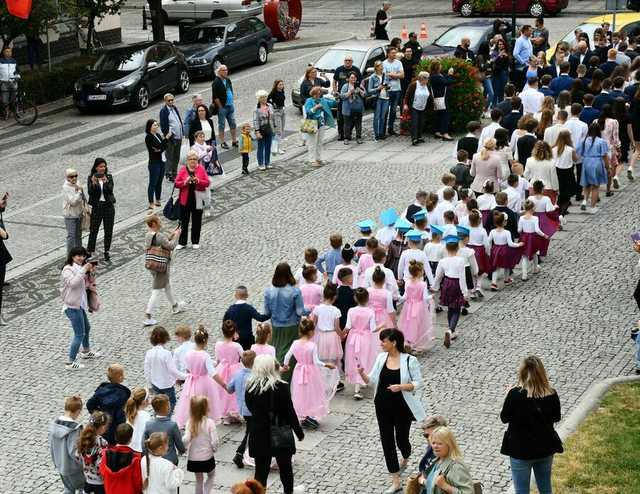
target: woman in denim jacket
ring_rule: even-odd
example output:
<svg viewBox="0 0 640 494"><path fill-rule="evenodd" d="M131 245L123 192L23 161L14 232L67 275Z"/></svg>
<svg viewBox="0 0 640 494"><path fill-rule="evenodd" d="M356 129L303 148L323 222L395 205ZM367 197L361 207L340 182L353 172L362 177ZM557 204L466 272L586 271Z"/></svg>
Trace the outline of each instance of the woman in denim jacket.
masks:
<svg viewBox="0 0 640 494"><path fill-rule="evenodd" d="M386 87L384 86L385 80L383 72L383 66L381 61L376 61L374 65L374 73L369 77L367 85L367 95L371 96L375 96L375 106L373 123L374 137L375 140L385 140L385 123L389 105L389 100Z"/></svg>

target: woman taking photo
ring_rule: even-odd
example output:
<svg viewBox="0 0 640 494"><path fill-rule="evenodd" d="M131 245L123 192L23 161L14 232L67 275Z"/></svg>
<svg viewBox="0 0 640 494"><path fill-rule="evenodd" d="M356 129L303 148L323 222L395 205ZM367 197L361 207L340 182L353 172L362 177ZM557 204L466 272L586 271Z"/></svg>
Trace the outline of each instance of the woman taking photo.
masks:
<svg viewBox="0 0 640 494"><path fill-rule="evenodd" d="M497 39L490 55L493 62L493 73L492 78L494 97L493 107L494 107L504 99L504 91L508 78L508 74L510 66L510 60L509 51L503 37L499 35L495 35Z"/></svg>
<svg viewBox="0 0 640 494"><path fill-rule="evenodd" d="M162 184L165 167L165 163L163 159L163 153L166 148L166 141L161 133L159 125L156 120L151 119L146 122L145 131L146 135L145 140L145 144L147 148L149 157L148 167L149 175L148 187L147 191L149 204L148 209L153 210L155 205L157 207L161 206L160 198L161 200Z"/></svg>
<svg viewBox="0 0 640 494"><path fill-rule="evenodd" d="M304 107L306 119L317 121L317 129L315 133L307 134L308 160L313 166L320 166L325 163L321 160L324 144L323 139L326 129L330 127L335 127L335 123L330 106L326 99L322 97L321 88L316 86L310 90L310 96L306 101Z"/></svg>
<svg viewBox="0 0 640 494"><path fill-rule="evenodd" d="M177 240L181 233L181 228L177 227L171 234L167 235L161 232L162 225L159 216L152 214L145 218L145 222L148 228L145 238L145 250L155 247L160 247L165 250L167 258L167 264L166 271L160 272L150 270L153 279L152 284L152 292L146 308L144 326L153 326L158 322L152 317L157 308L158 300L162 291L171 305L173 314L177 314L182 312L182 304L176 301L173 295L170 280L171 255L172 251L176 248Z"/></svg>
<svg viewBox="0 0 640 494"><path fill-rule="evenodd" d="M416 392L422 383L421 370L417 358L405 352L404 337L401 331L394 329L385 329L380 332L381 352L378 356L370 373L367 375L362 367L358 367L358 372L365 383L373 385L374 401L382 446L387 468L391 476L392 484L384 493L391 494L402 492L400 477L400 471L406 467L411 453L411 444L409 438L411 422L422 420L427 416ZM399 464L396 449L396 443L402 455L402 460Z"/></svg>
<svg viewBox="0 0 640 494"><path fill-rule="evenodd" d="M533 469L539 494L551 494L551 472L554 454L563 452L562 443L554 428L554 423L559 422L561 418L560 400L555 390L551 387L544 366L537 356L528 356L521 362L518 372L518 384L509 391L505 399L500 416L502 422L508 424L502 443L501 453L510 457L513 481L516 494L530 494L530 476Z"/></svg>
<svg viewBox="0 0 640 494"><path fill-rule="evenodd" d="M112 175L108 173L107 162L102 158L96 158L88 177L88 203L92 208L89 237L87 247L90 257L95 250L96 241L101 222L104 223L104 251L103 256L105 261L110 261L110 249L112 238L114 224L116 199L113 193L114 181Z"/></svg>
<svg viewBox="0 0 640 494"><path fill-rule="evenodd" d="M284 494L292 494L294 490L293 483L292 457L296 451L295 442L293 438L293 432L301 442L304 438L304 433L301 427L291 399L288 383L282 380L277 370L274 358L269 355L259 355L255 359L250 375L247 379L245 397L247 407L251 413L252 418L249 424L249 437L248 441L249 453L255 460L255 480L266 486L272 458L276 459L278 466ZM281 426L277 429L282 433L276 436L283 440L279 446L273 443L274 433L271 429L276 425Z"/></svg>
<svg viewBox="0 0 640 494"><path fill-rule="evenodd" d="M94 296L90 301L90 293L95 293L95 263L87 263L88 253L83 247L75 247L70 250L61 274L63 309L64 313L69 320L73 330L73 336L70 344L68 361L65 365L65 370L79 370L85 366L77 361L78 356L82 359L91 359L101 357L100 353L91 350L89 338L90 326L86 311L97 309Z"/></svg>
<svg viewBox="0 0 640 494"><path fill-rule="evenodd" d="M210 182L209 178L203 166L198 163L198 154L194 151L188 151L186 157L186 165L179 171L175 181L175 187L179 189L180 215L180 222L181 232L179 240L179 245L175 248L178 250L185 248L187 243L190 218L192 220L191 233L191 241L193 249L199 249L200 236L202 221L203 210L206 200L205 194L209 186Z"/></svg>
<svg viewBox="0 0 640 494"><path fill-rule="evenodd" d="M481 150L473 156L472 162L470 170L470 175L474 177L471 188L477 197L484 193L484 186L485 182L489 181L496 185L500 183L501 179L503 178L501 169L502 169L500 158L495 151L496 147L496 142L495 138L489 138L484 144Z"/></svg>
<svg viewBox="0 0 640 494"><path fill-rule="evenodd" d="M318 70L314 67L311 66L306 69L304 78L300 87L300 95L302 101L306 101L311 95L311 89L317 86L320 90L321 94L327 94L329 91L325 88L329 88L331 84L327 78L323 77L318 77Z"/></svg>
<svg viewBox="0 0 640 494"><path fill-rule="evenodd" d="M367 85L367 95L375 98L374 103L374 113L373 122L374 140L385 140L385 128L386 118L389 106L389 102L388 89L385 83L385 78L383 70L383 65L381 61L374 62L374 73L368 78Z"/></svg>
<svg viewBox="0 0 640 494"><path fill-rule="evenodd" d="M412 145L416 145L425 142L422 137L422 133L424 129L424 122L427 104L430 96L430 92L428 86L429 76L428 72L423 71L418 74L417 80L410 83L405 94L404 107L411 112L411 131Z"/></svg>
<svg viewBox="0 0 640 494"><path fill-rule="evenodd" d="M454 73L453 67L450 68L447 75L441 74L441 66L440 62L436 60L430 66L431 71L430 80L432 92L432 96L434 100L434 133L435 137L440 138L446 141L454 140L448 133L449 128L450 116L448 106L448 87L456 81L453 77Z"/></svg>
<svg viewBox="0 0 640 494"><path fill-rule="evenodd" d="M272 284L264 291L264 314L270 316L272 328L272 344L276 350L276 358L278 362L283 362L285 356L294 340L298 338L298 329L301 317L309 312L304 309L301 290L295 286L296 282L289 265L283 262L276 266L272 280ZM291 370L285 374L289 375L292 371L294 365L290 365Z"/></svg>
<svg viewBox="0 0 640 494"><path fill-rule="evenodd" d="M365 92L358 83L356 73L350 72L347 83L343 85L340 95L342 102L340 110L344 118L344 143L348 144L351 139L354 126L356 131L356 143L362 144L362 115L364 111L364 100Z"/></svg>
<svg viewBox="0 0 640 494"><path fill-rule="evenodd" d="M204 132L204 139L207 145L212 145L215 141L214 126L207 106L202 104L197 106L195 115L189 126L189 132L188 137L190 146L193 146L195 142L195 133L199 131Z"/></svg>
<svg viewBox="0 0 640 494"><path fill-rule="evenodd" d="M67 252L69 253L73 248L82 246L82 227L81 216L83 212L84 203L86 199L82 188L78 183L78 172L74 169L70 168L65 171L66 179L62 186L63 206L63 214L67 236L66 239Z"/></svg>
<svg viewBox="0 0 640 494"><path fill-rule="evenodd" d="M271 147L275 124L273 107L267 102L268 98L268 93L263 90L256 91L257 104L253 114L253 126L258 142L257 157L259 170L265 170L270 167L271 151Z"/></svg>
<svg viewBox="0 0 640 494"><path fill-rule="evenodd" d="M582 186L584 199L581 205L581 210L587 211L587 203L590 199L591 203L591 207L588 211L594 215L597 211L597 206L600 185L607 184L607 170L609 166L609 148L607 144L601 137L600 125L595 120L589 127L587 137L581 142L577 144L576 151L582 162L582 167L580 181L580 185Z"/></svg>
<svg viewBox="0 0 640 494"><path fill-rule="evenodd" d="M281 154L285 154L283 143L285 128L285 102L286 98L284 81L280 79L274 80L274 83L271 92L269 93L267 101L272 106L273 110L274 127L273 131L272 146L271 150L273 155Z"/></svg>

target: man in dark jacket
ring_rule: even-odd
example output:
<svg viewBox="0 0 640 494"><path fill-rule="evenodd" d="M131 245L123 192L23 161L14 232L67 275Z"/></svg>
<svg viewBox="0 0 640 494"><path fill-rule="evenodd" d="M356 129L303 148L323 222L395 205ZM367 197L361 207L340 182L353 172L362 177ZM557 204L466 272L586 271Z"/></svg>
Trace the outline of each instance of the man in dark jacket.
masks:
<svg viewBox="0 0 640 494"><path fill-rule="evenodd" d="M569 91L571 89L573 82L573 78L569 76L570 68L570 62L562 61L559 67L560 69L560 75L552 80L549 85L549 88L552 92L552 97L557 98L560 93L565 90Z"/></svg>
<svg viewBox="0 0 640 494"><path fill-rule="evenodd" d="M391 9L391 2L386 1L382 3L382 8L378 11L376 15L374 29L374 33L375 39L382 40L390 40L387 32L387 25L391 18L387 12Z"/></svg>
<svg viewBox="0 0 640 494"><path fill-rule="evenodd" d="M525 126L526 134L517 139L516 143L517 157L517 161L525 167L527 159L531 156L533 148L538 140L534 133L537 127L538 123L535 119L530 119Z"/></svg>
<svg viewBox="0 0 640 494"><path fill-rule="evenodd" d="M521 109L521 103L520 98L516 96L511 99L511 111L503 117L501 122L501 126L506 129L509 133L509 137L511 138L511 136L516 129L519 121L523 115Z"/></svg>
<svg viewBox="0 0 640 494"><path fill-rule="evenodd" d="M164 95L165 105L160 109L159 116L159 124L166 141L166 177L173 182L177 173L177 169L180 156L181 143L184 136L183 129L183 122L176 106L175 108L175 98L173 94L169 93Z"/></svg>
<svg viewBox="0 0 640 494"><path fill-rule="evenodd" d="M404 45L403 49L411 48L412 52L412 59L414 65L418 63L422 57L423 49L418 40L417 34L414 31L409 34L409 39Z"/></svg>
<svg viewBox="0 0 640 494"><path fill-rule="evenodd" d="M234 99L234 95L232 83L228 76L228 69L226 65L221 65L216 73L217 77L213 80L212 87L212 91L213 103L218 115L218 140L222 149L230 149L224 138L225 123L228 122L231 134L233 147L238 147L238 143L236 133L236 128Z"/></svg>
<svg viewBox="0 0 640 494"><path fill-rule="evenodd" d="M86 406L90 414L96 411L101 411L108 414L111 419L109 426L106 432L103 436L111 446L116 443L115 432L118 425L126 422L126 417L124 411L124 407L131 394L130 390L121 383L124 381L124 368L119 364L112 364L107 369L107 374L108 382L101 383L95 391L93 396L87 401Z"/></svg>
<svg viewBox="0 0 640 494"><path fill-rule="evenodd" d="M618 65L616 61L617 53L617 49L612 48L607 51L607 60L603 63L599 67L603 72L607 78L611 76L612 73L617 66Z"/></svg>
<svg viewBox="0 0 640 494"><path fill-rule="evenodd" d="M342 88L348 81L350 74L353 73L356 75L356 84L359 85L362 81L362 75L359 68L353 65L353 58L351 54L347 54L344 59L343 64L335 69L333 77L333 86L332 88L334 93L340 93ZM340 142L344 140L344 117L342 113L342 98L337 98L337 110L336 114L337 118L337 128Z"/></svg>
<svg viewBox="0 0 640 494"><path fill-rule="evenodd" d="M494 107L499 109L503 115L507 115L511 111L512 107L511 104L511 100L516 94L515 86L511 83L507 83L505 86L504 93L505 96L503 100ZM520 107L519 110L522 111L522 107Z"/></svg>
<svg viewBox="0 0 640 494"><path fill-rule="evenodd" d="M570 76L575 78L577 75L577 69L578 65L582 64L586 66L590 59L593 54L593 52L589 50L588 45L586 41L580 41L577 46L576 52L569 56L570 70Z"/></svg>
<svg viewBox="0 0 640 494"><path fill-rule="evenodd" d="M454 57L469 61L472 63L474 62L475 58L474 52L470 48L470 38L466 37L463 37L460 44L456 48L454 52Z"/></svg>
<svg viewBox="0 0 640 494"><path fill-rule="evenodd" d="M611 79L607 78L602 81L602 88L600 93L594 99L593 103L593 107L600 111L601 111L605 104L612 105L615 99L611 96L610 91L612 87L612 83Z"/></svg>
<svg viewBox="0 0 640 494"><path fill-rule="evenodd" d="M259 313L252 304L247 303L248 293L246 286L240 285L236 287L234 295L236 302L227 309L222 320L230 320L234 321L238 329L238 333L239 337L238 341L244 350L249 350L255 342L255 339L252 328L252 319L261 322L268 320L270 316Z"/></svg>

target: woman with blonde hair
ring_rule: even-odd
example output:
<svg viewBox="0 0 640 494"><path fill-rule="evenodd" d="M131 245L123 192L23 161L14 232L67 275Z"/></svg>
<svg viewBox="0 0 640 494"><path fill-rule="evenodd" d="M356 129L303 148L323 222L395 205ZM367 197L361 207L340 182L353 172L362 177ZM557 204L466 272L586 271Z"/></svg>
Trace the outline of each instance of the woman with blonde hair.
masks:
<svg viewBox="0 0 640 494"><path fill-rule="evenodd" d="M180 169L175 180L175 188L179 189L180 217L181 234L176 249L179 250L185 248L187 243L188 237L189 223L191 219L191 241L193 249L199 249L201 227L203 212L206 202L206 195L210 184L210 180L204 168L199 162L198 154L194 151L188 151L186 155L186 165Z"/></svg>
<svg viewBox="0 0 640 494"><path fill-rule="evenodd" d="M554 162L552 160L552 152L550 147L545 141L537 141L532 150L532 155L527 159L524 172L524 178L531 183L540 180L544 185L544 195L548 196L554 205L556 204L558 187L558 178Z"/></svg>
<svg viewBox="0 0 640 494"><path fill-rule="evenodd" d="M566 215L572 195L576 192L576 181L574 169L574 163L578 161L578 157L572 142L570 130L561 130L555 144L552 149L552 157L555 165L558 178L558 204L561 215Z"/></svg>
<svg viewBox="0 0 640 494"><path fill-rule="evenodd" d="M256 92L257 104L253 114L253 126L258 142L257 157L259 170L265 170L270 167L271 151L271 146L275 127L274 110L271 104L267 102L269 94L264 90L260 90Z"/></svg>
<svg viewBox="0 0 640 494"><path fill-rule="evenodd" d="M537 356L528 356L521 362L518 372L518 383L507 393L500 416L502 422L508 424L502 443L501 453L510 457L515 494L529 494L531 470L534 471L537 487L540 494L551 494L551 472L554 454L563 452L562 443L553 425L561 420L561 410L559 397L551 385L542 361Z"/></svg>
<svg viewBox="0 0 640 494"><path fill-rule="evenodd" d="M490 138L483 144L483 148L473 156L472 162L470 170L470 174L474 179L470 187L478 197L483 193L483 186L485 182L489 181L497 185L502 178L502 174L500 157L495 153L496 145L496 138Z"/></svg>

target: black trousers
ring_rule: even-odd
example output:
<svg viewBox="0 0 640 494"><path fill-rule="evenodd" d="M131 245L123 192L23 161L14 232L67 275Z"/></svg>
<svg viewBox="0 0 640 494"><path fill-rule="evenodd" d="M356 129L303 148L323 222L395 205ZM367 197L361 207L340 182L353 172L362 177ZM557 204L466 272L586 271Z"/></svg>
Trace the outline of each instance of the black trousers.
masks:
<svg viewBox="0 0 640 494"><path fill-rule="evenodd" d="M251 425L252 416L243 416L243 417L245 421L245 433L241 442L236 451L237 454L242 455L244 454L248 440L249 432Z"/></svg>
<svg viewBox="0 0 640 494"><path fill-rule="evenodd" d="M455 308L449 307L448 306L447 311L448 327L451 332L455 331L461 312L461 308L459 307Z"/></svg>
<svg viewBox="0 0 640 494"><path fill-rule="evenodd" d="M362 113L358 112L352 112L351 115L343 117L344 121L344 139L351 139L352 135L353 128L355 127L356 133L356 139L361 139L362 135Z"/></svg>
<svg viewBox="0 0 640 494"><path fill-rule="evenodd" d="M111 246L115 214L115 209L112 203L105 201L100 201L97 205L92 208L90 227L90 232L87 246L87 250L92 253L95 251L97 236L102 222L104 226L104 251L109 252Z"/></svg>
<svg viewBox="0 0 640 494"><path fill-rule="evenodd" d="M249 153L241 153L242 159L242 170L247 171L248 171L249 161Z"/></svg>
<svg viewBox="0 0 640 494"><path fill-rule="evenodd" d="M293 475L291 459L292 459L292 455L288 455L280 455L275 457L279 468L280 479L283 486L284 494L293 494ZM266 486L271 462L271 456L259 456L254 458L255 462L255 471L254 478L264 486Z"/></svg>
<svg viewBox="0 0 640 494"><path fill-rule="evenodd" d="M337 105L336 111L337 121L337 128L339 136L339 140L344 140L345 119L342 113L342 101L343 100L339 99Z"/></svg>
<svg viewBox="0 0 640 494"><path fill-rule="evenodd" d="M189 221L192 220L191 235L191 244L199 244L202 221L203 209L192 209L186 206L180 208L180 219L182 231L179 240L179 244L184 246L187 244Z"/></svg>
<svg viewBox="0 0 640 494"><path fill-rule="evenodd" d="M399 472L400 468L396 450L396 444L403 458L409 458L412 450L409 435L412 420L403 413L396 413L381 409L376 403L376 415L378 423L381 442L387 468L389 473L395 473Z"/></svg>
<svg viewBox="0 0 640 494"><path fill-rule="evenodd" d="M576 183L576 200L581 200L579 199L582 195L583 188L580 184L580 180L582 167L582 163L576 163L575 166L576 174L577 178Z"/></svg>
<svg viewBox="0 0 640 494"><path fill-rule="evenodd" d="M424 128L424 120L425 112L423 109L422 111L411 108L411 135L412 141L416 141L417 139L422 138L422 132Z"/></svg>
<svg viewBox="0 0 640 494"><path fill-rule="evenodd" d="M3 291L4 281L5 283L6 269L6 264L2 263L0 263L0 316L2 313Z"/></svg>
<svg viewBox="0 0 640 494"><path fill-rule="evenodd" d="M639 309L640 309L640 280L639 280L633 295ZM0 273L0 277L3 279L4 278L3 273ZM0 291L0 309L1 307L1 289ZM0 269L4 269L4 266L1 266Z"/></svg>

